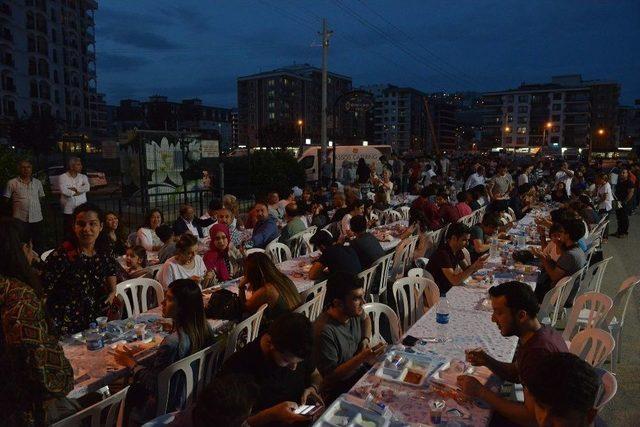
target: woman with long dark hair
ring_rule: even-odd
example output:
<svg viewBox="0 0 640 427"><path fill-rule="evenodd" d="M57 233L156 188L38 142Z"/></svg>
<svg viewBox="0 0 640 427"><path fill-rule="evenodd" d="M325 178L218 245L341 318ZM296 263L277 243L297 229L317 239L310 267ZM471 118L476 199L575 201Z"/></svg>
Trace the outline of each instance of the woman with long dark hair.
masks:
<svg viewBox="0 0 640 427"><path fill-rule="evenodd" d="M112 245L112 250L116 256L124 255L127 248L127 237L124 229L119 222L119 218L116 213L110 211L105 214L105 224L104 231Z"/></svg>
<svg viewBox="0 0 640 427"><path fill-rule="evenodd" d="M299 292L291 280L277 268L271 259L265 253L252 253L245 259L245 273L239 284L239 295L244 311L251 314L256 312L264 303L268 304L268 308L265 314L267 321L275 319L281 314L292 310L299 306L302 302ZM246 285L251 292L251 298L246 299Z"/></svg>
<svg viewBox="0 0 640 427"><path fill-rule="evenodd" d="M157 227L161 225L164 221L162 212L159 209L155 208L149 211L145 217L145 220L143 226L139 228L136 234L136 244L144 247L147 251L152 252L157 251L162 247L163 243L157 235L155 231Z"/></svg>
<svg viewBox="0 0 640 427"><path fill-rule="evenodd" d="M77 207L73 213L73 235L58 248L47 257L44 269L43 284L48 295L47 302L48 313L52 320L54 330L61 334L75 333L83 330L98 317L109 314L111 306L118 303L115 297L116 277L118 266L113 254L108 238L103 232L105 220L102 212L96 205L84 204Z"/></svg>
<svg viewBox="0 0 640 427"><path fill-rule="evenodd" d="M72 390L74 383L73 371L56 337L50 334L42 297L43 293L38 279L31 267L32 250L28 230L16 220L5 218L0 220L0 304L2 331L0 335L0 378L0 413L4 415L3 425L14 426L34 426L47 425L74 412L77 408L74 402L66 400L65 395Z"/></svg>
<svg viewBox="0 0 640 427"><path fill-rule="evenodd" d="M115 353L116 362L132 370L133 374L133 383L127 397L129 417L129 424L143 423L156 415L156 398L159 373L168 366L213 344L214 340L214 334L206 320L202 296L200 288L196 282L190 279L179 279L170 284L165 294L162 303L162 316L172 320L173 325L173 332L164 338L158 349L154 358L139 362L135 360L132 352L125 347L117 349ZM177 382L173 386L170 395L174 397L174 402L169 402L169 412L179 409L181 397L176 395L182 390L182 385Z"/></svg>

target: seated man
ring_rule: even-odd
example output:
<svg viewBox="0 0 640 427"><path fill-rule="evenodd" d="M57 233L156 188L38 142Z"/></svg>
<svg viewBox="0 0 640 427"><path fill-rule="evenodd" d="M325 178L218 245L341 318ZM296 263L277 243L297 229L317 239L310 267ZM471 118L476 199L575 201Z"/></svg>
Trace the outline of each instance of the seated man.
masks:
<svg viewBox="0 0 640 427"><path fill-rule="evenodd" d="M539 276L536 286L535 294L541 303L545 294L556 285L558 281L564 277L572 275L577 272L586 264L587 260L585 252L579 247L578 242L584 235L585 229L583 221L576 219L568 219L561 222L563 228L560 239L561 251L561 255L556 262L539 250L531 251L541 259L541 265L544 269L543 273ZM570 302L573 300L572 296L577 292L577 288L572 290L567 301ZM569 284L570 287L575 284ZM578 285L577 280L575 285Z"/></svg>
<svg viewBox="0 0 640 427"><path fill-rule="evenodd" d="M531 195L533 187L530 183L526 183L519 186L517 194L513 194L509 202L509 206L513 211L517 220L521 220L532 207L532 199Z"/></svg>
<svg viewBox="0 0 640 427"><path fill-rule="evenodd" d="M599 391L600 381L593 367L572 353L552 353L542 358L533 371L530 379L524 386L526 400L533 403L536 420L539 426L589 426L593 424L596 413L594 406Z"/></svg>
<svg viewBox="0 0 640 427"><path fill-rule="evenodd" d="M441 295L445 295L453 286L458 286L463 284L464 280L482 267L488 257L488 254L479 258L470 265L465 265L462 249L468 245L469 237L469 227L462 223L454 223L449 226L446 237L446 241L435 253L429 260L426 269L433 277L440 290Z"/></svg>
<svg viewBox="0 0 640 427"><path fill-rule="evenodd" d="M207 210L205 214L200 217L201 220L207 220L211 219L216 220L216 222L220 222L217 219L218 212L223 208L223 203L219 198L214 198L209 202ZM203 235L208 238L209 235L209 231L211 227L215 222L207 225L202 227Z"/></svg>
<svg viewBox="0 0 640 427"><path fill-rule="evenodd" d="M436 230L442 227L442 224L440 214L438 208L436 204L430 201L430 197L433 193L432 187L426 187L421 190L419 197L413 202L411 207L417 208L423 211L428 222L428 226L430 230Z"/></svg>
<svg viewBox="0 0 640 427"><path fill-rule="evenodd" d="M371 267L375 261L385 255L385 252L377 238L366 230L366 218L363 214L350 218L350 229L356 235L355 239L351 240L349 244L356 252L360 261L362 268L366 269Z"/></svg>
<svg viewBox="0 0 640 427"><path fill-rule="evenodd" d="M470 228L470 241L468 247L472 262L489 251L491 246L489 240L491 236L497 232L499 225L497 216L492 213L485 213L481 222L475 225Z"/></svg>
<svg viewBox="0 0 640 427"><path fill-rule="evenodd" d="M156 228L156 234L163 244L158 252L158 257L159 263L164 263L170 258L174 256L176 252L175 240L173 230L168 224L162 224Z"/></svg>
<svg viewBox="0 0 640 427"><path fill-rule="evenodd" d="M176 236L179 236L187 232L190 233L199 238L204 238L203 227L211 225L216 222L215 217L203 220L195 217L194 213L194 209L190 204L181 205L180 212L180 217L174 221L173 229Z"/></svg>
<svg viewBox="0 0 640 427"><path fill-rule="evenodd" d="M265 333L232 355L225 363L220 376L243 376L258 385L259 393L251 411L253 415L247 419L249 425L262 425L263 411L273 408L284 402L301 404L324 405L319 393L322 382L322 378L311 360L313 344L313 332L311 323L304 315L297 313L286 313L276 319ZM267 421L274 425L290 424L290 420L300 422L309 421L309 417L284 412L284 418L276 417ZM282 415L281 411L275 413Z"/></svg>
<svg viewBox="0 0 640 427"><path fill-rule="evenodd" d="M284 217L287 224L281 231L281 234L279 238L279 242L285 244L291 248L291 243L290 238L295 235L303 231L307 228L306 225L302 219L298 210L298 206L296 202L292 202L287 204L285 208L285 215Z"/></svg>
<svg viewBox="0 0 640 427"><path fill-rule="evenodd" d="M314 262L308 274L311 280L319 279L322 276L325 269L330 273L344 272L355 275L362 271L362 267L356 251L351 246L344 246L336 242L332 234L328 230L320 229L310 238L310 243L314 246L316 250L320 250L322 254L318 260Z"/></svg>
<svg viewBox="0 0 640 427"><path fill-rule="evenodd" d="M457 222L460 217L460 215L457 208L449 202L449 197L445 190L438 193L436 199L436 203L438 207L439 214L443 225Z"/></svg>
<svg viewBox="0 0 640 427"><path fill-rule="evenodd" d="M319 316L314 325L314 340L315 362L324 379L323 390L329 401L333 400L340 394L348 391L367 370L366 363L372 363L384 351L384 346L380 345L371 348L370 343L372 331L370 318L364 312L364 291L362 282L352 275L345 273L337 273L330 277L327 284L327 298L328 308Z"/></svg>
<svg viewBox="0 0 640 427"><path fill-rule="evenodd" d="M517 336L519 340L513 363L499 362L481 349L467 351L467 360L475 366L485 366L503 380L527 385L535 376L537 363L550 353L569 352L561 334L550 327L541 325L537 318L539 306L531 287L525 283L512 281L489 288L489 293L493 310L492 319L497 325L503 337ZM475 377L463 375L458 377L458 383L464 393L471 398L478 398L488 403L500 416L520 425L535 425L535 413L527 401L523 404L507 400L485 387Z"/></svg>
<svg viewBox="0 0 640 427"><path fill-rule="evenodd" d="M253 229L252 237L250 241L254 248L259 248L264 249L269 243L277 238L279 233L276 221L273 217L269 215L269 211L267 205L263 202L256 202L254 209L257 221Z"/></svg>

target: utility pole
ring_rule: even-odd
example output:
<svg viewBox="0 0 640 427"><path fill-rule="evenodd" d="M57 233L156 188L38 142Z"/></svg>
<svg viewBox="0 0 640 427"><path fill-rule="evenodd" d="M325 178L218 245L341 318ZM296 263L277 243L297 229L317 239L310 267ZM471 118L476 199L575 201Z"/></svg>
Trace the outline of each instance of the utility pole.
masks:
<svg viewBox="0 0 640 427"><path fill-rule="evenodd" d="M323 18L322 37L322 47L323 51L322 62L322 84L321 119L321 154L318 162L319 166L318 174L320 182L322 182L322 163L326 160L327 150L327 85L329 38L333 32L328 29L326 18Z"/></svg>
<svg viewBox="0 0 640 427"><path fill-rule="evenodd" d="M431 116L428 99L428 96L424 96L424 104L426 115L427 121L428 119L429 128L432 140L435 153L439 155L440 153L438 141L437 139L433 122L433 117Z"/></svg>

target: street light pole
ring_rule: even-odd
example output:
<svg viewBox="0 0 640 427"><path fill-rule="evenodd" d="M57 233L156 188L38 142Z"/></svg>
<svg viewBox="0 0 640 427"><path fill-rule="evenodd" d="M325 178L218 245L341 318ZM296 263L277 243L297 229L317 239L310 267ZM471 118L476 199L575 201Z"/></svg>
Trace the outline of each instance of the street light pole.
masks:
<svg viewBox="0 0 640 427"><path fill-rule="evenodd" d="M302 152L304 148L303 129L303 120L301 119L300 118L297 122L297 123L299 127L299 132L300 146L300 150L299 155L303 153Z"/></svg>

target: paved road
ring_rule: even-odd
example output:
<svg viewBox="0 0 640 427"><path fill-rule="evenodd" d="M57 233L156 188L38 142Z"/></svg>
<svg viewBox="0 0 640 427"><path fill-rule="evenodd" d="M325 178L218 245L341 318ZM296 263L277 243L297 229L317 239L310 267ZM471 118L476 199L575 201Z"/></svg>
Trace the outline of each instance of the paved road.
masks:
<svg viewBox="0 0 640 427"><path fill-rule="evenodd" d="M627 426L640 425L640 358L638 354L640 349L640 287L636 287L630 303L625 322L623 333L621 362L616 367L618 383L618 391L616 396L603 411L600 415L609 426ZM633 215L631 219L630 236L621 240L610 236L609 243L604 246L604 257L614 256L609 264L603 280L601 291L612 297L614 296L618 286L627 278L632 275L640 274L640 215ZM615 218L613 218L610 231L615 233ZM608 362L604 367L610 369Z"/></svg>

